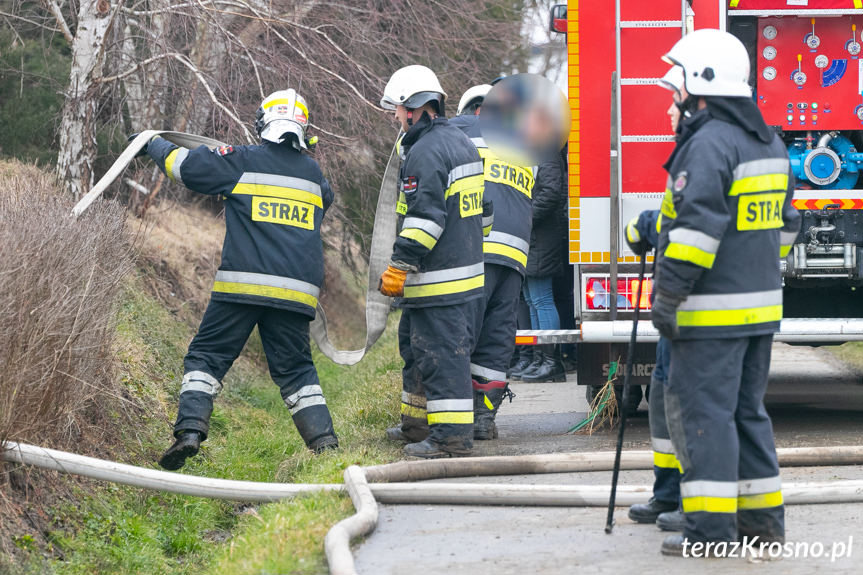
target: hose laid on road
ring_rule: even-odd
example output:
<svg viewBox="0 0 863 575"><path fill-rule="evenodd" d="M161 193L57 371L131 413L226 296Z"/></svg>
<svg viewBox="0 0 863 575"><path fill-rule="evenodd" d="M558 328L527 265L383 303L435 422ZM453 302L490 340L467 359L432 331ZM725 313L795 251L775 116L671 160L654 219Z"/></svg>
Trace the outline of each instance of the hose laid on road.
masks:
<svg viewBox="0 0 863 575"><path fill-rule="evenodd" d="M318 302L316 316L310 325L310 333L322 353L336 363L343 365L354 365L360 361L385 330L392 298L380 294L377 289L378 280L387 267L396 235L396 212L398 177L400 159L394 146L385 170L378 198L369 257L368 287L366 297L366 340L364 348L357 350L338 350L331 341L328 334L326 315L322 306ZM171 131L147 130L139 134L120 155L108 171L73 208L72 215L77 218L117 179L151 139L157 135L181 147L192 149L202 145L213 149L227 144L217 140L198 135Z"/></svg>
<svg viewBox="0 0 863 575"><path fill-rule="evenodd" d="M367 534L375 528L377 521L377 503L404 504L562 506L606 506L610 487L589 485L513 485L470 483L406 483L401 481L465 476L510 475L596 471L608 471L613 463L613 452L574 453L402 462L365 468L350 466L345 472L345 484L282 484L205 478L138 467L19 443L7 442L0 459L137 487L201 497L257 502L269 502L321 491L348 491L358 513L335 525L325 539L325 550L333 575L351 575L355 573L350 548L351 539ZM863 503L863 480L784 484L782 490L785 504ZM836 446L835 447L778 449L781 466L854 465L863 463L863 446ZM652 491L652 485L618 487L617 506L627 506L644 500ZM622 469L652 469L652 453L645 451L623 452ZM367 483L367 477L373 481L390 483Z"/></svg>
<svg viewBox="0 0 863 575"><path fill-rule="evenodd" d="M371 482L411 482L454 477L564 473L612 470L615 452L589 452L510 456L472 457L466 458L408 461L365 467L366 478ZM780 467L793 467L835 465L863 465L863 446L830 446L814 448L777 448ZM623 451L621 459L621 470L653 470L653 453L649 451Z"/></svg>
<svg viewBox="0 0 863 575"><path fill-rule="evenodd" d="M351 465L344 472L345 485L356 510L356 514L339 522L329 530L325 538L324 547L331 575L355 575L355 571L353 555L350 550L350 540L367 534L375 529L378 519L378 506L361 467Z"/></svg>

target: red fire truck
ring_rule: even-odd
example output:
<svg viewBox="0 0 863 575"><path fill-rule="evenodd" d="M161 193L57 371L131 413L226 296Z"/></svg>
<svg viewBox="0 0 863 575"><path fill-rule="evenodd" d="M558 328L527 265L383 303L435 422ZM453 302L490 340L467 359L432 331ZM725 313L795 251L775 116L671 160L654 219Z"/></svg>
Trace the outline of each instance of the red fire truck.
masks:
<svg viewBox="0 0 863 575"><path fill-rule="evenodd" d="M605 2L570 0L551 9L550 30L567 35L571 129L569 141L569 259L575 268L574 283L576 331L519 331L518 342L527 344L578 341L579 384L588 385L588 395L605 381L610 362L626 355L635 304L649 311L650 279L645 280L643 301L637 303L637 257L629 250L621 233L629 219L645 210L659 207L667 176L661 167L675 145L666 112L671 100L668 92L655 85L669 67L660 57L688 30L713 27L729 31L743 42L750 54L753 95L767 123L775 127L787 145L797 184L793 202L804 218L793 252L783 261L785 319L776 340L813 345L863 339L863 221L863 135L863 0L620 0ZM648 384L654 361L654 343L658 336L648 320L640 322L632 383Z"/></svg>

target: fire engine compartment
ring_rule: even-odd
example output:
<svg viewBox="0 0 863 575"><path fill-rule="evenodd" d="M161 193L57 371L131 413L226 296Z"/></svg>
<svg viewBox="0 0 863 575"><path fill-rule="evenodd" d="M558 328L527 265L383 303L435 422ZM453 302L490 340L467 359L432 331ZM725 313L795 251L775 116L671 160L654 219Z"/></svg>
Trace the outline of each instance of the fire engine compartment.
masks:
<svg viewBox="0 0 863 575"><path fill-rule="evenodd" d="M761 15L736 16L734 9L728 12L728 30L742 41L750 55L753 96L767 124L776 127L787 147L792 171L797 182L794 204L804 218L794 250L783 263L786 285L790 287L822 288L827 285L845 289L863 284L863 178L859 177L863 162L863 120L863 13L836 13L836 2L809 0L809 12L791 9L783 2L748 2L747 9L765 9ZM785 316L794 317L793 305Z"/></svg>

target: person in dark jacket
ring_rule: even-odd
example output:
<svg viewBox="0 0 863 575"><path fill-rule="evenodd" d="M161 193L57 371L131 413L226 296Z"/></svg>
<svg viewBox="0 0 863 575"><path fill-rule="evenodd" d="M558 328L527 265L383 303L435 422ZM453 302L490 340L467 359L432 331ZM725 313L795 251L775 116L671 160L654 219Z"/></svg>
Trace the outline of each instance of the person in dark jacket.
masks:
<svg viewBox="0 0 863 575"><path fill-rule="evenodd" d="M426 459L468 455L473 447L474 404L469 359L481 324L484 299L483 228L492 226L492 215L484 198L483 161L465 133L450 125L444 115L445 94L434 73L424 66L414 65L397 70L386 85L380 104L391 111L405 133L400 144L405 155L400 174L400 191L405 207L389 266L381 276L380 291L385 295L400 298L397 303L403 310L399 330L400 353L404 360L401 426L387 431L388 437L413 441L404 447L405 454Z"/></svg>
<svg viewBox="0 0 863 575"><path fill-rule="evenodd" d="M539 165L534 184L532 202L532 223L529 252L523 293L530 309L532 329L551 330L560 330L560 320L553 296L553 277L562 272L565 264L565 249L561 238L567 235L567 217L566 213L567 197L567 154L565 146L559 155ZM542 345L535 355L534 362L522 371L513 374L528 382L565 381L565 369L555 345Z"/></svg>
<svg viewBox="0 0 863 575"><path fill-rule="evenodd" d="M785 536L784 505L771 421L764 406L773 337L782 319L782 278L779 259L787 255L798 235L801 216L792 206L794 179L785 145L777 134L765 124L748 85L750 58L740 39L720 30L700 29L683 37L663 59L684 69L684 88L673 95L675 103L692 116L683 121L674 151L665 166L671 183L662 202L652 321L662 335L671 340L671 369L665 397L666 413L674 452L684 468L680 486L685 522L683 535L667 537L662 546L662 554L683 555L688 543L728 544L744 537L782 544Z"/></svg>
<svg viewBox="0 0 863 575"><path fill-rule="evenodd" d="M323 251L320 228L324 213L333 201L333 194L316 161L301 152L307 148L308 109L303 98L292 89L272 93L258 108L255 126L263 143L252 146L225 146L211 151L204 146L189 150L157 136L147 144L146 152L169 178L201 194L220 195L225 199L226 231L221 260L208 307L184 360L184 372L174 433L176 440L158 462L165 469L176 470L199 451L200 443L207 438L214 399L222 388L222 379L238 356L255 326L259 329L270 371L306 445L317 453L339 445L312 358L309 337L309 322L314 318L324 271Z"/></svg>
<svg viewBox="0 0 863 575"><path fill-rule="evenodd" d="M485 309L481 328L470 364L474 395L474 439L483 440L496 439L498 433L494 418L505 396L513 394L508 390L507 373L514 347L517 328L517 310L525 267L527 263L531 225L531 197L534 176L531 169L509 163L495 155L487 146L481 133L479 119L485 94L491 85L479 85L466 91L460 103L459 115L449 122L464 132L476 146L484 164L484 197L493 204L495 215L493 229L484 240L483 248L485 263Z"/></svg>

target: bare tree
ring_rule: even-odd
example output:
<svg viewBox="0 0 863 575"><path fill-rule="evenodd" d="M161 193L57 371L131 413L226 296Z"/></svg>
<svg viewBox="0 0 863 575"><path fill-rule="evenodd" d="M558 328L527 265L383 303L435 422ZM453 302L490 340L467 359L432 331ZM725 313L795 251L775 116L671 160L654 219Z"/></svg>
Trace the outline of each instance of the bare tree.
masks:
<svg viewBox="0 0 863 575"><path fill-rule="evenodd" d="M59 128L58 170L72 193L79 194L92 185L97 133L116 130L115 143L124 134L152 127L196 132L239 143L255 141L251 123L260 100L272 90L296 87L310 103L312 130L321 136L317 156L339 195L338 209L362 229L368 229L375 190L396 130L393 120L377 105L387 77L399 67L419 62L437 71L453 105L468 86L489 81L502 72L524 67L527 50L520 30L525 0L362 0L340 1L282 0L76 0L40 0L52 19L39 22L67 39L73 54L67 98ZM135 175L146 187L160 188L159 175L150 168Z"/></svg>

